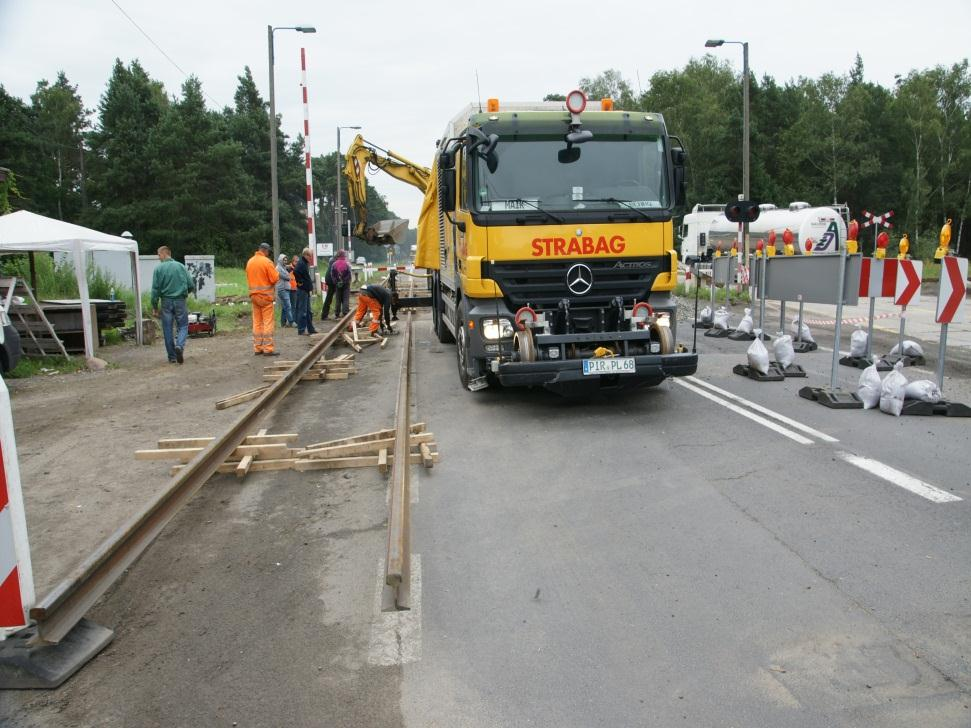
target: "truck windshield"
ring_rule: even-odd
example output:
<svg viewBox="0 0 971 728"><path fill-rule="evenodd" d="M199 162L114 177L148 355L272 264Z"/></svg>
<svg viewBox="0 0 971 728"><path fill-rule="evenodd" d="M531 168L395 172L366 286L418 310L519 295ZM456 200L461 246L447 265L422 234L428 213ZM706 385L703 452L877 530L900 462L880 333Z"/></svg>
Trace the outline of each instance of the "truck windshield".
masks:
<svg viewBox="0 0 971 728"><path fill-rule="evenodd" d="M559 152L567 146L561 137L512 140L501 139L494 152L495 169L491 173L485 160L479 158L476 169L474 206L480 212L527 211L538 207L544 210L565 211L634 209L641 210L669 208L669 200L663 140L659 137L617 138L598 136L576 148L580 153L576 161L560 161Z"/></svg>

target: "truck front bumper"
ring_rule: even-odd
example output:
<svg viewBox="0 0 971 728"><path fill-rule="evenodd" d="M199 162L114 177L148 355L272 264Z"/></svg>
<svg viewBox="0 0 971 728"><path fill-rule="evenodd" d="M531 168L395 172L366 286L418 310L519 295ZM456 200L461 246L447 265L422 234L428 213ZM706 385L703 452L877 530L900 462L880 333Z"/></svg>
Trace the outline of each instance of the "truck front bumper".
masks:
<svg viewBox="0 0 971 728"><path fill-rule="evenodd" d="M698 355L691 353L675 353L660 355L643 355L635 357L635 372L631 374L599 375L585 376L581 360L538 361L526 363L504 363L499 365L496 375L503 386L541 386L558 393L586 392L607 389L617 389L656 385L668 377L693 375L697 369Z"/></svg>

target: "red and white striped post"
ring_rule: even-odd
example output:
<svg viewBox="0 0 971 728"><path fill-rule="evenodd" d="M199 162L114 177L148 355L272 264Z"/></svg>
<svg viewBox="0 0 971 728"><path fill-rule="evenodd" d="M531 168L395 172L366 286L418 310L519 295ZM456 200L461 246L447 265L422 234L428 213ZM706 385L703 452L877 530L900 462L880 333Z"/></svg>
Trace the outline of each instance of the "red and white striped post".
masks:
<svg viewBox="0 0 971 728"><path fill-rule="evenodd" d="M27 614L34 601L34 589L25 516L9 394L5 383L0 378L0 641L28 624Z"/></svg>
<svg viewBox="0 0 971 728"><path fill-rule="evenodd" d="M311 149L309 123L309 110L308 89L305 48L301 48L300 52L301 64L301 78L304 124L304 140L306 199L306 213L308 240L308 244L312 257L312 267L314 278L319 293L320 286L318 282L316 240L314 220L314 211Z"/></svg>

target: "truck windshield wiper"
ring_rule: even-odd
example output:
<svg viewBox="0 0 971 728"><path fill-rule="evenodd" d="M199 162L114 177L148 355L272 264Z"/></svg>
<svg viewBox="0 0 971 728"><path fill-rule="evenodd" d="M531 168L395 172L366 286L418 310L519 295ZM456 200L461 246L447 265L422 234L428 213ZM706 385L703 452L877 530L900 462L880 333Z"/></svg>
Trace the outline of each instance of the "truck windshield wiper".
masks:
<svg viewBox="0 0 971 728"><path fill-rule="evenodd" d="M560 224L564 224L565 221L560 217L545 209L530 200L522 198L510 198L502 201L528 205L530 207L544 214L552 220Z"/></svg>
<svg viewBox="0 0 971 728"><path fill-rule="evenodd" d="M606 198L589 198L582 200L585 202L609 202L618 204L637 213L646 220L653 221L653 218L641 209L633 206L629 201L624 200L614 197L608 197Z"/></svg>

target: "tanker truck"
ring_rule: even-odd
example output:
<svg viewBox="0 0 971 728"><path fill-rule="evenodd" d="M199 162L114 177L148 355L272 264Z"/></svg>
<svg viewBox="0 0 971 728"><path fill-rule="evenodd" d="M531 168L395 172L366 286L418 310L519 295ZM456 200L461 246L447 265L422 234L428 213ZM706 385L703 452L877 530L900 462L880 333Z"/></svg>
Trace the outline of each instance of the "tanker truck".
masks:
<svg viewBox="0 0 971 728"><path fill-rule="evenodd" d="M837 252L846 239L847 225L844 217L846 206L814 207L805 202L793 202L785 209L780 209L772 204L761 204L759 219L749 225L749 238L752 245L760 238L767 242L770 231L775 231L780 246L784 230L789 229L793 234L796 255L805 253L806 240L813 239L813 252L826 253ZM682 225L682 256L701 255L714 250L720 245L723 251L727 252L739 237L738 224L728 221L723 213L715 214L711 209L714 205L696 205L691 214L685 215Z"/></svg>

